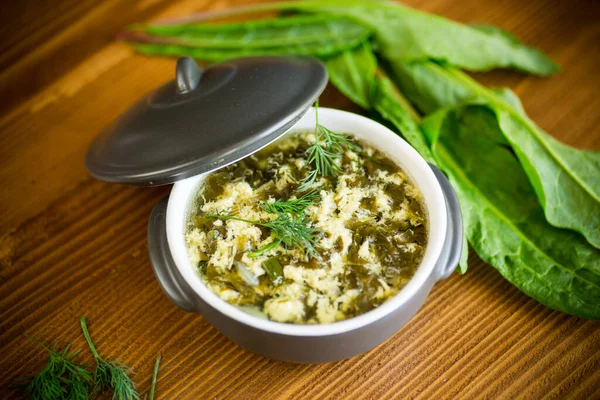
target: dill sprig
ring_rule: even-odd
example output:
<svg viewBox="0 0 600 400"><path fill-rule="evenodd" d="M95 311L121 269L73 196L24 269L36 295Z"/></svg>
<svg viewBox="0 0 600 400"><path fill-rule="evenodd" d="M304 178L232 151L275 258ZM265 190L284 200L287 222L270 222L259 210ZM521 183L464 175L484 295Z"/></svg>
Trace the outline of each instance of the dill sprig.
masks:
<svg viewBox="0 0 600 400"><path fill-rule="evenodd" d="M286 249L299 248L311 257L317 256L317 247L316 238L323 230L309 226L310 222L304 213L305 209L316 202L319 197L317 190L311 190L300 197L295 199L277 200L272 203L262 202L261 207L264 211L277 215L276 219L266 222L254 221L228 215L204 215L208 218L236 220L264 227L269 229L274 241L262 248L254 252L248 253L249 257L256 257L282 244Z"/></svg>
<svg viewBox="0 0 600 400"><path fill-rule="evenodd" d="M109 388L113 391L113 399L122 400L140 400L135 384L128 375L131 371L129 367L117 361L108 361L101 358L98 353L91 339L87 326L85 317L81 317L81 326L84 336L95 359L97 365L93 375L94 387L93 386L92 397L94 398L100 393Z"/></svg>
<svg viewBox="0 0 600 400"><path fill-rule="evenodd" d="M280 199L272 203L262 202L261 207L265 212L276 214L283 213L293 215L300 215L304 213L305 209L314 204L319 197L319 194L317 190L311 190L300 197L295 199L282 200Z"/></svg>
<svg viewBox="0 0 600 400"><path fill-rule="evenodd" d="M70 345L68 345L61 351L57 350L57 343L55 342L51 349L40 341L31 336L27 336L49 352L50 356L45 366L37 375L17 379L24 382L15 386L21 390L21 397L25 397L31 399L60 399L87 400L89 391L89 383L92 379L91 374L86 370L86 366L75 361L80 350L70 353Z"/></svg>
<svg viewBox="0 0 600 400"><path fill-rule="evenodd" d="M309 146L305 152L307 159L307 163L314 167L301 181L301 185L297 190L304 191L310 188L316 181L319 176L325 177L338 175L341 171L341 167L337 164L337 160L341 158L346 149L357 150L358 146L351 142L347 135L334 132L319 124L318 117L318 99L315 105L316 112L315 141Z"/></svg>
<svg viewBox="0 0 600 400"><path fill-rule="evenodd" d="M206 215L207 218L236 220L264 227L269 229L271 235L275 240L261 249L247 254L251 257L256 257L282 244L287 249L296 247L302 249L308 255L312 257L317 256L317 247L316 238L322 231L318 228L314 228L309 225L310 221L303 215L295 215L282 212L277 212L277 218L267 222L254 221L227 215Z"/></svg>

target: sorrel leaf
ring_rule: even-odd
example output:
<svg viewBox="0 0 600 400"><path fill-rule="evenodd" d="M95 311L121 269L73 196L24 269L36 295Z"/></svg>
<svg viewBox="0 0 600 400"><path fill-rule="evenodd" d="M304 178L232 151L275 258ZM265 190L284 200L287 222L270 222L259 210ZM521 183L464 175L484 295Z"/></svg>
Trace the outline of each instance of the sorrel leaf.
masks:
<svg viewBox="0 0 600 400"><path fill-rule="evenodd" d="M487 118L479 120L479 126L473 127L469 121L485 115L486 110L477 109L481 106L468 106L457 109L444 109L426 118L423 123L424 130L432 143L432 151L438 163L448 174L461 200L466 229L469 241L482 259L493 266L508 280L524 292L548 307L585 318L600 318L600 252L591 246L577 233L556 228L547 223L526 175L509 148L502 144L502 134L492 113L487 108ZM483 123L496 123L487 127L488 134L481 135L478 128Z"/></svg>
<svg viewBox="0 0 600 400"><path fill-rule="evenodd" d="M375 75L377 67L377 61L369 43L365 42L356 48L327 59L325 63L329 74L329 79L341 93L366 110L371 108L371 101L375 87Z"/></svg>
<svg viewBox="0 0 600 400"><path fill-rule="evenodd" d="M433 14L425 13L394 2L359 0L320 0L289 3L280 3L281 9L292 9L310 12L326 13L353 18L373 30L375 43L378 52L390 62L395 63L430 60L446 63L462 68L475 71L482 71L497 68L512 68L533 74L545 76L559 71L558 65L539 51L523 45L513 37L509 38L498 29L470 27Z"/></svg>
<svg viewBox="0 0 600 400"><path fill-rule="evenodd" d="M227 49L270 48L288 46L295 46L332 41L338 42L359 37L365 38L369 36L370 30L352 20L342 17L334 17L326 15L298 15L296 16L284 16L274 19L259 20L236 23L204 24L162 25L149 25L145 27L138 27L138 31L167 38L178 39L178 44L206 48Z"/></svg>
<svg viewBox="0 0 600 400"><path fill-rule="evenodd" d="M575 149L561 143L536 126L526 115L517 97L508 90L501 92L488 90L461 72L455 69L428 62L394 67L396 78L407 97L425 111L430 112L441 107L453 106L467 102L472 102L486 104L495 113L502 132L517 156L531 183L545 212L548 222L554 226L571 229L581 233L593 245L600 248L600 152L596 151Z"/></svg>
<svg viewBox="0 0 600 400"><path fill-rule="evenodd" d="M134 48L143 53L156 55L187 56L210 62L217 62L239 57L259 55L307 55L326 58L356 47L367 40L371 34L370 30L348 19L328 16L296 16L240 23L203 25L151 25L143 27L138 26L134 29L122 34L120 38L131 43Z"/></svg>

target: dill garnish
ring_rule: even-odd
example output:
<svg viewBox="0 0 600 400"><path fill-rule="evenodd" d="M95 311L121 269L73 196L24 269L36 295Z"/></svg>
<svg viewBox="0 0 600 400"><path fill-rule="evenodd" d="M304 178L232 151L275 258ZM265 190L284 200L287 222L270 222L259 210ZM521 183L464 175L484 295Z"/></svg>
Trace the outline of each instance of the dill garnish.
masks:
<svg viewBox="0 0 600 400"><path fill-rule="evenodd" d="M275 214L280 213L295 215L301 215L310 205L314 204L319 197L319 193L315 190L311 190L300 197L295 199L282 200L280 199L272 203L263 202L260 207L266 212Z"/></svg>
<svg viewBox="0 0 600 400"><path fill-rule="evenodd" d="M300 197L295 199L277 200L272 203L262 202L261 207L264 211L276 215L276 218L266 222L253 221L229 215L204 215L208 218L236 220L264 227L269 229L274 241L261 249L254 252L248 253L249 257L256 257L282 244L287 249L296 247L302 249L305 253L311 257L317 256L316 245L316 238L323 230L311 227L309 219L304 214L305 209L314 203L319 197L317 190L311 190Z"/></svg>
<svg viewBox="0 0 600 400"><path fill-rule="evenodd" d="M276 219L266 222L252 221L230 215L204 215L208 218L236 220L268 228L275 241L258 250L247 254L251 257L255 257L282 244L286 249L295 248L302 249L309 257L318 257L316 238L322 233L322 229L310 227L310 222L304 212L306 208L315 203L319 196L318 191L311 188L318 176L324 177L337 175L342 171L337 162L347 149L357 150L358 146L346 135L334 132L318 123L318 99L315 105L316 111L315 141L306 150L307 163L314 167L300 182L297 192L307 192L297 199L277 200L272 203L262 202L261 207L264 211L276 215Z"/></svg>
<svg viewBox="0 0 600 400"><path fill-rule="evenodd" d="M100 393L109 388L113 391L113 400L140 400L135 384L128 375L131 371L129 367L117 361L108 361L101 358L98 353L91 339L87 326L85 317L81 317L80 322L83 333L97 364L93 376L94 385L92 393L93 399Z"/></svg>
<svg viewBox="0 0 600 400"><path fill-rule="evenodd" d="M253 221L227 215L204 215L208 218L236 220L268 228L275 241L254 252L248 253L249 257L255 257L282 244L286 249L295 248L302 249L309 256L314 257L318 254L316 248L319 244L316 244L316 237L323 231L318 228L314 228L309 225L309 221L305 216L288 214L283 212L277 212L277 217L271 221L265 222Z"/></svg>
<svg viewBox="0 0 600 400"><path fill-rule="evenodd" d="M56 341L51 349L38 340L33 337L25 335L48 351L50 356L45 367L36 375L16 379L23 382L15 386L21 390L21 396L35 400L40 399L62 399L85 400L88 398L89 384L92 378L85 366L74 361L80 350L70 353L70 345L67 345L62 351L58 351Z"/></svg>
<svg viewBox="0 0 600 400"><path fill-rule="evenodd" d="M301 192L309 189L316 181L318 176L324 177L337 175L341 172L341 168L337 163L346 149L355 150L359 148L351 141L347 135L334 132L319 124L318 117L318 99L315 105L316 113L315 140L313 144L306 150L307 163L314 167L301 181L301 186L297 189Z"/></svg>

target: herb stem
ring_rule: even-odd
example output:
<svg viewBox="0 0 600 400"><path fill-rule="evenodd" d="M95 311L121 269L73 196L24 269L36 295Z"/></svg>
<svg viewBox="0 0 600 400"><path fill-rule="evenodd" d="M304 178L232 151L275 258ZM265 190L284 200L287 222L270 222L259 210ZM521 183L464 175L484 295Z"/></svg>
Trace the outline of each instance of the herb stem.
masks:
<svg viewBox="0 0 600 400"><path fill-rule="evenodd" d="M264 223L248 220L236 217L226 215L222 215L218 214L214 215L210 214L211 215L205 215L206 218L221 219L232 220L244 222L251 224L267 227L269 226Z"/></svg>
<svg viewBox="0 0 600 400"><path fill-rule="evenodd" d="M254 252L248 253L248 255L251 259L258 256L280 245L281 244L281 240L276 240L271 243L260 249Z"/></svg>
<svg viewBox="0 0 600 400"><path fill-rule="evenodd" d="M149 397L150 400L154 400L155 389L157 380L158 370L161 359L161 354L158 354L158 355L155 362L153 373L151 386L150 390Z"/></svg>
<svg viewBox="0 0 600 400"><path fill-rule="evenodd" d="M80 321L82 330L85 338L91 351L93 355L96 360L96 361L101 358L100 357L91 339L87 326L85 317L81 317Z"/></svg>

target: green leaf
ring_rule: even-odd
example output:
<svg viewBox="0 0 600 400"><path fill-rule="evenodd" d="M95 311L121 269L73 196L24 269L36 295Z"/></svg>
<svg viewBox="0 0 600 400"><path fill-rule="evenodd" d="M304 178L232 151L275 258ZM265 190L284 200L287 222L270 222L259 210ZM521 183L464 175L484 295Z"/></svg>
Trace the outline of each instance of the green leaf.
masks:
<svg viewBox="0 0 600 400"><path fill-rule="evenodd" d="M464 274L467 272L468 266L468 255L469 249L468 240L466 232L463 233L462 248L461 257L457 268L460 274ZM461 213L462 211L462 205L461 207Z"/></svg>
<svg viewBox="0 0 600 400"><path fill-rule="evenodd" d="M342 40L336 40L311 43L303 45L263 48L216 49L208 49L175 44L157 44L151 43L147 44L131 43L136 50L142 53L150 55L160 55L177 57L188 56L200 60L211 62L218 62L236 58L266 55L302 55L313 56L323 58L329 57L355 47L364 41L366 37L358 37Z"/></svg>
<svg viewBox="0 0 600 400"><path fill-rule="evenodd" d="M550 223L556 226L576 230L583 234L589 242L600 249L600 203L593 196L593 186L588 189L585 185L590 184L596 186L600 183L600 152L577 150L560 143L532 124L527 124L507 111L497 111L500 125L505 135L509 140L532 184L545 211L546 217ZM532 131L538 133L533 136Z"/></svg>
<svg viewBox="0 0 600 400"><path fill-rule="evenodd" d="M571 229L581 233L594 247L600 247L600 152L589 150L579 150L560 143L538 127L526 115L517 97L511 91L492 91L485 88L458 70L429 63L416 63L409 66L397 66L395 76L409 98L428 112L442 107L453 106L468 102L487 104L495 113L505 138L515 152L532 184L546 215L547 220L554 226Z"/></svg>
<svg viewBox="0 0 600 400"><path fill-rule="evenodd" d="M393 63L430 60L446 63L462 68L475 71L484 71L499 67L515 69L542 76L550 75L558 71L559 67L550 59L539 51L523 45L513 37L509 38L499 30L475 28L455 22L439 16L422 12L393 2L371 1L319 0L293 3L288 6L283 3L280 7L312 12L325 12L338 16L343 16L352 18L374 31L377 50L384 58Z"/></svg>
<svg viewBox="0 0 600 400"><path fill-rule="evenodd" d="M252 21L242 23L210 25L187 24L181 25L152 25L122 34L121 39L130 42L138 51L148 54L179 56L188 56L207 61L216 62L239 57L258 55L309 55L324 58L330 57L358 46L369 38L372 31L346 18L316 15L309 16L280 17L275 19Z"/></svg>
<svg viewBox="0 0 600 400"><path fill-rule="evenodd" d="M493 94L512 108L516 111L525 116L527 115L520 100L516 94L511 90L507 88L493 88L489 90L494 93Z"/></svg>
<svg viewBox="0 0 600 400"><path fill-rule="evenodd" d="M321 15L298 15L296 16L283 16L275 19L259 20L228 24L194 24L172 25L149 25L144 29L147 34L179 39L178 44L205 48L232 49L268 48L290 46L295 46L332 41L341 41L358 37L367 38L370 34L370 30L346 18Z"/></svg>
<svg viewBox="0 0 600 400"><path fill-rule="evenodd" d="M353 49L345 51L337 56L327 59L325 63L329 74L329 79L341 93L360 106L365 109L371 109L371 100L375 86L375 75L377 67L377 61L369 43L366 42Z"/></svg>
<svg viewBox="0 0 600 400"><path fill-rule="evenodd" d="M458 105L474 98L475 94L469 88L465 87L459 82L449 76L448 71L444 67L433 62L414 62L412 63L396 63L391 65L392 78L402 93L424 114L428 114L435 111L440 108Z"/></svg>
<svg viewBox="0 0 600 400"><path fill-rule="evenodd" d="M504 30L495 26L488 24L478 24L469 24L470 27L488 35L489 36L498 38L507 42L514 45L520 45L522 44L518 38L511 33Z"/></svg>
<svg viewBox="0 0 600 400"><path fill-rule="evenodd" d="M554 226L576 230L582 234L593 245L600 248L600 151L579 150L561 143L536 126L522 111L522 107L515 108L508 103L516 103L516 96L512 96L512 100L500 99L497 95L486 90L461 72L450 69L451 74L474 92L478 98L484 99L496 113L502 132L510 143L532 184L546 215L547 220Z"/></svg>
<svg viewBox="0 0 600 400"><path fill-rule="evenodd" d="M250 14L257 11L297 11L318 14L312 18L303 16L278 18L275 23L259 21L231 25L203 25L193 24L193 18L186 21L187 26L155 26L146 29L155 35L142 37L126 32L122 38L135 42L156 41L168 34L171 39L181 36L176 40L153 46L140 44L135 48L151 54L188 55L211 61L225 59L223 52L225 46L233 46L237 51L236 55L255 54L248 47L242 48L243 43L261 50L260 54L292 54L292 51L277 53L265 51L275 48L284 51L283 43L303 51L297 54L309 54L326 57L338 53L331 51L331 41L339 46L342 42L354 44L344 49L353 48L361 42L355 40L357 36L364 38L375 32L374 44L383 57L393 63L432 60L471 70L489 70L496 67L512 68L539 75L550 75L559 70L558 66L541 52L523 45L496 28L471 27L435 15L422 12L392 2L360 0L314 0L310 1L273 3L229 10L228 15ZM180 47L184 43L201 48L205 52L193 52ZM314 44L314 30L324 31L319 41L324 48ZM328 29L329 24L338 25L340 20L346 25L344 29ZM219 53L206 52L208 47L216 47ZM209 18L206 14L197 19L204 22ZM338 19L344 16L357 23ZM365 36L359 32L368 32Z"/></svg>
<svg viewBox="0 0 600 400"><path fill-rule="evenodd" d="M510 150L493 138L503 136L497 123L488 127L489 135L482 135L468 121L487 114L487 119L479 124L494 121L490 109L480 106L468 106L454 110L442 110L426 118L423 123L424 130L432 142L432 150L439 164L449 176L461 200L467 233L470 243L483 260L494 266L507 279L524 292L549 307L571 314L586 318L600 318L600 253L574 232L556 228L547 223L526 175Z"/></svg>
<svg viewBox="0 0 600 400"><path fill-rule="evenodd" d="M417 117L412 116L401 103L401 98L399 98L399 94L390 80L384 77L380 77L377 82L377 91L374 100L374 107L383 117L394 125L411 146L416 149L427 162L434 162L429 146L419 126L415 121Z"/></svg>

